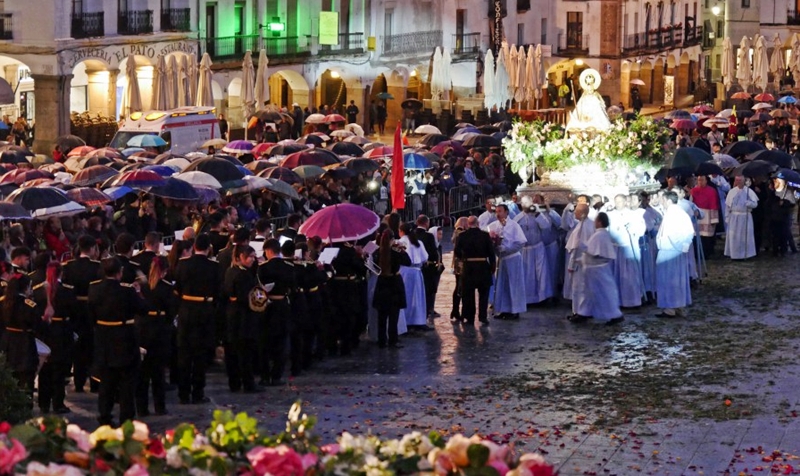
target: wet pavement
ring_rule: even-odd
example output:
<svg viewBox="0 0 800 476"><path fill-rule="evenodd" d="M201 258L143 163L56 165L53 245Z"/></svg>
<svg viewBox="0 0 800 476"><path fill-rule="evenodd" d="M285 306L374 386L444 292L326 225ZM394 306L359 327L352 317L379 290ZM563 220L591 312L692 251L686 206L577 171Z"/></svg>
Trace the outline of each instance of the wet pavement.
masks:
<svg viewBox="0 0 800 476"><path fill-rule="evenodd" d="M259 395L230 394L221 365L211 368L207 391L211 404L178 406L176 391L167 393L170 415L143 419L157 432L184 420L204 427L217 407L246 412L258 418L263 426L277 431L283 429L285 413L293 402L301 399L305 413L319 417L316 432L326 441L343 431L395 436L414 430L486 435L496 441L514 444L521 451L539 451L565 475L620 474L769 474L800 466L800 423L797 418L800 381L796 356L800 341L800 313L794 313L798 293L785 278L793 275L799 258L791 256L783 260L764 258L738 263L720 259L709 261L710 277L694 291L695 304L684 319L657 320L654 306L628 311L622 326L574 325L564 319L568 306L532 308L517 321L492 321L488 328L453 325L449 319L453 275L444 273L435 308L443 315L433 321L436 331L401 337L402 349L381 349L367 340L349 357L329 358L282 387L269 388ZM68 397L72 420L94 429L96 396L73 394Z"/></svg>

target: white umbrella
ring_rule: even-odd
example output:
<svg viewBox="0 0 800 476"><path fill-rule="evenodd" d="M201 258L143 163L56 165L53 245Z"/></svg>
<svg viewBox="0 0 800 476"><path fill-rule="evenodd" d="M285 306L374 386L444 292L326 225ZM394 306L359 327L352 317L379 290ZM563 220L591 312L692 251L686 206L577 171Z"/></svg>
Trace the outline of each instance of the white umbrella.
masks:
<svg viewBox="0 0 800 476"><path fill-rule="evenodd" d="M181 107L192 105L190 90L191 88L189 74L189 62L186 55L183 54L179 62L178 74L178 106Z"/></svg>
<svg viewBox="0 0 800 476"><path fill-rule="evenodd" d="M515 97L516 89L518 85L518 77L517 73L518 65L518 51L515 45L512 45L506 58L506 67L509 79L508 86L508 90L509 92L508 97L513 99Z"/></svg>
<svg viewBox="0 0 800 476"><path fill-rule="evenodd" d="M441 68L442 64L442 54L441 49L437 46L434 53L432 61L432 72L430 81L431 95L433 99L439 99L443 96L444 88Z"/></svg>
<svg viewBox="0 0 800 476"><path fill-rule="evenodd" d="M768 109L772 109L773 107L771 104L762 102L754 105L751 109L755 110Z"/></svg>
<svg viewBox="0 0 800 476"><path fill-rule="evenodd" d="M769 58L767 54L766 41L763 35L758 35L756 39L755 44L753 67L753 82L756 87L764 91L768 83L769 65Z"/></svg>
<svg viewBox="0 0 800 476"><path fill-rule="evenodd" d="M484 105L486 109L491 109L494 104L495 87L494 83L495 67L495 60L491 48L486 53L484 65L484 75L483 73L484 81L483 87L484 95Z"/></svg>
<svg viewBox="0 0 800 476"><path fill-rule="evenodd" d="M737 64L738 62L736 77L741 87L746 92L752 82L751 65L749 53L751 48L751 44L748 37L744 36L741 41L740 46L737 52Z"/></svg>
<svg viewBox="0 0 800 476"><path fill-rule="evenodd" d="M168 109L175 109L178 105L178 92L179 72L175 55L171 55L167 63L167 68L166 72L168 81L167 80L168 86L166 94L167 99Z"/></svg>
<svg viewBox="0 0 800 476"><path fill-rule="evenodd" d="M222 187L221 183L213 176L205 172L197 171L191 171L174 175L173 177L177 179L182 180L196 186L205 186L217 189Z"/></svg>
<svg viewBox="0 0 800 476"><path fill-rule="evenodd" d="M354 132L344 129L337 129L331 133L332 138L333 137L337 137L342 138L352 137L356 135Z"/></svg>
<svg viewBox="0 0 800 476"><path fill-rule="evenodd" d="M450 93L452 85L451 68L452 61L450 53L448 49L444 49L442 57L441 71L443 80L444 88L444 99L449 101L450 97Z"/></svg>
<svg viewBox="0 0 800 476"><path fill-rule="evenodd" d="M212 89L212 74L211 70L212 62L208 53L204 53L199 68L199 77L196 101L196 106L214 107L214 103Z"/></svg>
<svg viewBox="0 0 800 476"><path fill-rule="evenodd" d="M259 110L263 109L264 103L270 100L270 91L268 71L268 67L269 61L265 49L261 49L259 55L257 73L256 71L254 91L255 93L256 109Z"/></svg>
<svg viewBox="0 0 800 476"><path fill-rule="evenodd" d="M528 103L528 109L530 109L530 102L534 97L535 93L534 89L535 89L534 83L535 79L535 68L534 63L535 49L533 45L530 45L527 52L525 70L526 70L525 77L525 99Z"/></svg>
<svg viewBox="0 0 800 476"><path fill-rule="evenodd" d="M363 138L364 136L364 131L363 129L360 125L353 123L349 124L348 124L343 128L346 130L353 132L355 135Z"/></svg>
<svg viewBox="0 0 800 476"><path fill-rule="evenodd" d="M151 109L156 110L168 110L166 94L167 84L166 67L166 63L163 56L160 56L157 61L154 71L151 105Z"/></svg>
<svg viewBox="0 0 800 476"><path fill-rule="evenodd" d="M509 85L509 78L508 71L506 67L506 62L507 58L504 56L505 52L501 49L498 57L494 83L495 89L495 104L500 108L505 108L507 101L510 99L508 83Z"/></svg>
<svg viewBox="0 0 800 476"><path fill-rule="evenodd" d="M723 48L721 70L722 80L726 93L730 88L734 79L736 68L736 63L733 51L732 43L729 37L726 37L723 42Z"/></svg>
<svg viewBox="0 0 800 476"><path fill-rule="evenodd" d="M794 33L792 40L791 60L789 66L796 84L800 82L800 34Z"/></svg>
<svg viewBox="0 0 800 476"><path fill-rule="evenodd" d="M309 115L305 120L306 123L313 124L323 124L325 121L325 117L323 114L316 113Z"/></svg>
<svg viewBox="0 0 800 476"><path fill-rule="evenodd" d="M248 50L245 54L242 67L242 80L241 99L243 106L243 121L247 122L251 115L255 113L255 107L256 101L254 93L254 88L255 74L251 51ZM245 127L245 135L247 129Z"/></svg>
<svg viewBox="0 0 800 476"><path fill-rule="evenodd" d="M783 45L780 36L777 32L773 38L773 51L770 60L769 68L771 73L773 74L776 87L779 87L780 80L783 76L786 68L783 51Z"/></svg>
<svg viewBox="0 0 800 476"><path fill-rule="evenodd" d="M415 134L441 134L441 130L435 126L428 124L422 125L417 127L414 131Z"/></svg>
<svg viewBox="0 0 800 476"><path fill-rule="evenodd" d="M140 91L137 74L136 73L136 65L134 56L132 55L128 57L126 68L126 74L127 84L123 93L123 99L121 109L122 114L127 117L130 113L140 111L142 110L142 105Z"/></svg>
<svg viewBox="0 0 800 476"><path fill-rule="evenodd" d="M542 44L537 44L534 55L534 81L533 85L534 89L534 96L537 100L542 98L542 87L544 84L544 80L543 76L544 72L542 57L543 59Z"/></svg>
<svg viewBox="0 0 800 476"><path fill-rule="evenodd" d="M514 98L517 103L521 103L525 98L525 91L527 75L526 73L527 59L523 46L519 46L517 56L516 80Z"/></svg>
<svg viewBox="0 0 800 476"><path fill-rule="evenodd" d="M196 55L190 55L188 74L190 99L189 105L196 104L197 97L198 77L198 65Z"/></svg>

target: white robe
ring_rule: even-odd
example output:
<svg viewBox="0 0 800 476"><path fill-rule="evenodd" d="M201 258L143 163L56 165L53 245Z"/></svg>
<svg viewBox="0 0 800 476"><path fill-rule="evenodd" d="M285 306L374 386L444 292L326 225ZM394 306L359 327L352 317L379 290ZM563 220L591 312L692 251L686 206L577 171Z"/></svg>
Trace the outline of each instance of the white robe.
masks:
<svg viewBox="0 0 800 476"><path fill-rule="evenodd" d="M498 262L493 300L493 308L496 313L511 313L515 314L523 312L528 308L524 291L525 287L525 277L522 256L520 251L527 242L521 226L509 218L504 224L499 221L489 224L488 231L492 234L503 238L497 248Z"/></svg>
<svg viewBox="0 0 800 476"><path fill-rule="evenodd" d="M758 196L748 187L741 188L734 187L728 193L725 201L727 228L724 255L736 259L745 259L755 256L757 252L755 248L754 227L751 211L757 206Z"/></svg>
<svg viewBox="0 0 800 476"><path fill-rule="evenodd" d="M573 307L573 312L579 315L593 318L600 321L605 321L623 316L620 308L619 293L613 271L613 264L617 251L608 230L600 228L596 230L590 238L581 254L581 262L574 278Z"/></svg>
<svg viewBox="0 0 800 476"><path fill-rule="evenodd" d="M639 247L639 238L645 234L645 224L643 218L628 209L609 211L609 226L608 231L613 241L616 251L616 258L614 262L614 272L619 292L620 302L623 307L637 307L641 306L643 296L645 292L641 271Z"/></svg>
<svg viewBox="0 0 800 476"><path fill-rule="evenodd" d="M641 209L645 223L646 232L641 243L640 249L642 269L642 273L645 291L655 293L656 291L656 262L658 250L655 239L659 229L662 219L661 213L654 208L649 206L645 209Z"/></svg>
<svg viewBox="0 0 800 476"><path fill-rule="evenodd" d="M423 276L421 270L422 264L426 262L428 258L428 254L421 242L418 246L412 245L407 235L403 236L397 241L404 246L412 264L410 267L405 266L401 266L400 273L404 283L406 298L406 308L401 311L401 316L405 317L406 324L410 326L422 326L427 325L427 308Z"/></svg>
<svg viewBox="0 0 800 476"><path fill-rule="evenodd" d="M595 231L594 222L588 218L577 222L576 226L571 229L567 236L565 251L565 267L563 291L563 297L569 300L573 300L573 285L575 265L580 262L581 257L580 255L588 240Z"/></svg>
<svg viewBox="0 0 800 476"><path fill-rule="evenodd" d="M478 218L478 224L480 229L486 231L488 230L488 226L492 223L497 221L496 214L492 212L484 211Z"/></svg>
<svg viewBox="0 0 800 476"><path fill-rule="evenodd" d="M525 277L525 295L527 304L533 304L541 302L547 299L551 281L550 269L547 263L547 255L542 236L542 228L550 228L550 223L542 212L535 217L533 212L522 212L514 220L520 225L528 243L522 248L523 266Z"/></svg>
<svg viewBox="0 0 800 476"><path fill-rule="evenodd" d="M673 205L666 209L660 229L656 237L658 252L656 268L657 306L664 309L681 308L691 304L691 293L688 261L689 257L689 251L692 247L692 241L695 235L695 231L691 220L681 208Z"/></svg>
<svg viewBox="0 0 800 476"><path fill-rule="evenodd" d="M561 225L561 218L555 211L550 210L549 214L543 213L549 224L549 227L542 227L542 240L545 246L547 257L547 264L550 276L550 280L546 287L546 293L547 297L555 297L559 288L559 284L563 278L562 274L564 269L563 262L563 245Z"/></svg>

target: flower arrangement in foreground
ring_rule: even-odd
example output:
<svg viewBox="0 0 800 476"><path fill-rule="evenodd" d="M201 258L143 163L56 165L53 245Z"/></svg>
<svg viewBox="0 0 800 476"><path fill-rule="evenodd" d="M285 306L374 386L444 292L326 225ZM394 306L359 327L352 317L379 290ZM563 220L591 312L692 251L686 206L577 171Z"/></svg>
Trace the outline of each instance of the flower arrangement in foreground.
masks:
<svg viewBox="0 0 800 476"><path fill-rule="evenodd" d="M290 409L285 431L275 435L263 434L257 427L257 421L243 413L234 416L230 411L215 411L213 421L204 433L191 424L182 424L162 435L151 435L143 422L127 422L117 429L103 426L90 433L60 418L43 417L12 427L6 423L0 424L0 474L57 475L67 476L102 473L135 476L168 474L201 476L210 475L260 475L285 476L300 475L375 476L399 474L422 474L480 476L552 476L555 470L536 454L525 454L517 459L511 447L498 445L476 435L469 438L458 434L446 440L436 432L426 435L414 432L397 439L382 440L374 436L357 436L344 432L336 443L320 445L311 432L316 420L302 413L298 403Z"/></svg>

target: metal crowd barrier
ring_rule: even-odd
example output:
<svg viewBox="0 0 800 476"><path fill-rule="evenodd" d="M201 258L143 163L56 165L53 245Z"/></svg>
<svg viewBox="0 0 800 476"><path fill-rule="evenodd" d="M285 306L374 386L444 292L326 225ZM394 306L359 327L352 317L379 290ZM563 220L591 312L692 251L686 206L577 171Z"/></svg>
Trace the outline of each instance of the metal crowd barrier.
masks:
<svg viewBox="0 0 800 476"><path fill-rule="evenodd" d="M462 185L449 190L448 194L449 216L456 217L467 215L482 208L484 204L483 192L481 186L471 185Z"/></svg>

